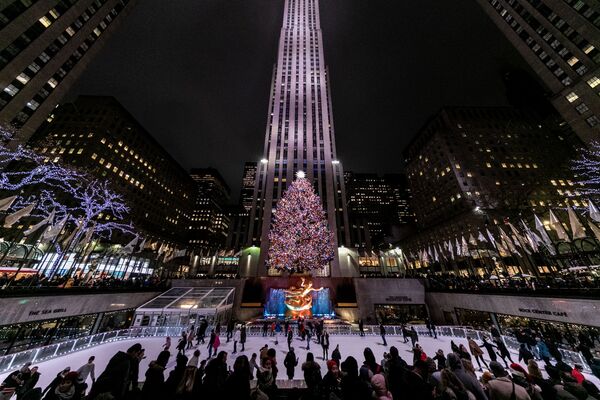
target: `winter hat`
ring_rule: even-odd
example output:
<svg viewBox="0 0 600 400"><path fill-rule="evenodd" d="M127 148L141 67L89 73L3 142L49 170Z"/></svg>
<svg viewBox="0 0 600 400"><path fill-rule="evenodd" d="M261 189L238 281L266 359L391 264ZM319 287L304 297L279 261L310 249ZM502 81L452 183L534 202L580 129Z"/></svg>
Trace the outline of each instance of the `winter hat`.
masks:
<svg viewBox="0 0 600 400"><path fill-rule="evenodd" d="M449 353L446 361L447 365L451 370L462 369L462 364L460 360L459 356L454 353Z"/></svg>
<svg viewBox="0 0 600 400"><path fill-rule="evenodd" d="M334 366L337 366L337 364L335 360L329 360L328 362L327 360L326 366L327 364L327 368L330 372L332 370Z"/></svg>
<svg viewBox="0 0 600 400"><path fill-rule="evenodd" d="M134 345L130 347L127 351L127 353L136 352L141 352L142 350L142 345L139 343L135 343Z"/></svg>
<svg viewBox="0 0 600 400"><path fill-rule="evenodd" d="M536 361L534 360L529 360L528 365L528 371L529 375L534 377L537 378L543 378L542 374Z"/></svg>
<svg viewBox="0 0 600 400"><path fill-rule="evenodd" d="M493 374L497 377L503 377L507 375L506 371L503 366L499 363L495 361L491 361L489 364L490 369Z"/></svg>
<svg viewBox="0 0 600 400"><path fill-rule="evenodd" d="M64 380L68 380L74 383L78 381L79 376L78 372L74 371L70 372L64 377Z"/></svg>
<svg viewBox="0 0 600 400"><path fill-rule="evenodd" d="M516 363L512 363L510 366L512 373L525 378L529 379L529 376L527 371L520 365Z"/></svg>

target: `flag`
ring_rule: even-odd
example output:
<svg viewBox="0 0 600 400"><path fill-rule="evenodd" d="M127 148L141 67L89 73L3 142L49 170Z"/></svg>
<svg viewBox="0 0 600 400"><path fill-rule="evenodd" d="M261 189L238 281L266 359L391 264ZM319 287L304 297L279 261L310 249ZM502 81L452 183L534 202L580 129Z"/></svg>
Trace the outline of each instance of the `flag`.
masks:
<svg viewBox="0 0 600 400"><path fill-rule="evenodd" d="M141 252L145 249L147 240L146 239L145 237L142 242L140 244L138 248L137 253Z"/></svg>
<svg viewBox="0 0 600 400"><path fill-rule="evenodd" d="M559 239L567 242L571 241L567 233L559 219L556 216L552 210L549 211L550 219L550 225L556 232Z"/></svg>
<svg viewBox="0 0 600 400"><path fill-rule="evenodd" d="M15 200L16 200L17 196L15 195L16 196L11 196L0 200L0 211L6 211L11 207Z"/></svg>
<svg viewBox="0 0 600 400"><path fill-rule="evenodd" d="M62 247L66 249L68 245L69 249L73 244L72 242L81 229L82 227L83 221L80 220L78 224L73 230L70 235L63 239L61 243Z"/></svg>
<svg viewBox="0 0 600 400"><path fill-rule="evenodd" d="M569 220L571 230L573 239L581 239L586 237L585 229L583 225L582 225L573 209L568 205L567 209Z"/></svg>
<svg viewBox="0 0 600 400"><path fill-rule="evenodd" d="M593 200L588 200L588 207L589 215L592 220L596 222L600 222L600 211L592 201Z"/></svg>
<svg viewBox="0 0 600 400"><path fill-rule="evenodd" d="M489 239L492 244L497 248L496 243L497 245L497 243L492 233L486 227L486 232Z"/></svg>
<svg viewBox="0 0 600 400"><path fill-rule="evenodd" d="M455 255L454 250L452 244L453 243L449 240L447 241L450 255L450 256L454 261L454 257Z"/></svg>
<svg viewBox="0 0 600 400"><path fill-rule="evenodd" d="M472 234L473 233L469 233L469 238L468 240L471 245L476 246L477 246L477 242L475 238Z"/></svg>
<svg viewBox="0 0 600 400"><path fill-rule="evenodd" d="M481 242L483 243L488 242L488 241L483 234L479 231L478 232L478 237L477 239Z"/></svg>
<svg viewBox="0 0 600 400"><path fill-rule="evenodd" d="M42 241L50 241L55 239L62 231L68 219L68 215L65 215L61 220L54 225L53 226L49 226L42 235Z"/></svg>
<svg viewBox="0 0 600 400"><path fill-rule="evenodd" d="M33 233L37 231L38 229L47 224L52 224L54 218L55 212L55 210L52 210L52 211L47 217L43 219L39 222L25 231L23 232L24 236L28 236Z"/></svg>
<svg viewBox="0 0 600 400"><path fill-rule="evenodd" d="M443 252L442 248L438 242L438 248L439 254L442 260L446 260L446 258Z"/></svg>
<svg viewBox="0 0 600 400"><path fill-rule="evenodd" d="M86 245L91 242L91 239L95 230L96 226L96 222L94 221L91 226L87 228L86 232L82 240L82 242Z"/></svg>
<svg viewBox="0 0 600 400"><path fill-rule="evenodd" d="M461 251L463 256L470 256L470 254L467 242L464 237L465 236L461 236L462 246Z"/></svg>
<svg viewBox="0 0 600 400"><path fill-rule="evenodd" d="M509 252L521 256L520 252L518 251L510 237L503 231L501 227L498 227L500 234L501 241L504 247L508 249Z"/></svg>
<svg viewBox="0 0 600 400"><path fill-rule="evenodd" d="M22 218L30 215L36 205L34 202L24 207L11 214L7 215L4 222L4 228L10 228L17 222Z"/></svg>
<svg viewBox="0 0 600 400"><path fill-rule="evenodd" d="M595 223L590 220L588 220L589 225L596 238L596 239L600 241L600 229Z"/></svg>
<svg viewBox="0 0 600 400"><path fill-rule="evenodd" d="M135 236L130 242L121 249L121 251L127 254L129 254L133 253L134 249L135 246L137 245L139 237L137 236Z"/></svg>
<svg viewBox="0 0 600 400"><path fill-rule="evenodd" d="M545 228L545 227L537 215L534 214L535 223L536 229L540 234L542 240L544 244L551 254L554 255L556 254L552 241L549 236Z"/></svg>
<svg viewBox="0 0 600 400"><path fill-rule="evenodd" d="M518 230L513 224L509 222L508 225L511 230L513 237L515 240L515 244L520 245L518 246L523 247L522 243L526 242L525 241L525 239Z"/></svg>
<svg viewBox="0 0 600 400"><path fill-rule="evenodd" d="M433 259L437 262L441 261L439 260L439 256L435 246L434 244L433 249Z"/></svg>
<svg viewBox="0 0 600 400"><path fill-rule="evenodd" d="M462 251L461 245L460 244L458 238L455 238L455 243L456 255L459 256L463 256Z"/></svg>

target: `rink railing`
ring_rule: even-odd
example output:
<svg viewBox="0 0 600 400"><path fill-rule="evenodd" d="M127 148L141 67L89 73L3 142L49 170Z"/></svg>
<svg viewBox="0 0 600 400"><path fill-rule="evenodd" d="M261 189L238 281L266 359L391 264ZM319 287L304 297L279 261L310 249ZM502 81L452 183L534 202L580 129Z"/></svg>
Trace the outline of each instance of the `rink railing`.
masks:
<svg viewBox="0 0 600 400"><path fill-rule="evenodd" d="M101 333L69 340L42 347L31 349L0 357L0 373L4 373L21 366L27 362L35 364L103 344L123 340L153 337L167 337L178 338L186 328L182 327L132 327L132 328ZM482 342L484 337L489 338L491 333L460 326L440 326L435 328L438 336L462 339L472 338ZM358 325L351 325L347 324L341 325L326 324L325 329L332 335L360 335ZM586 372L592 372L580 353L560 348L559 350L565 362L571 365L581 364ZM518 354L520 345L514 336L502 336L503 341L509 350ZM263 336L263 325L247 325L247 336ZM402 336L402 330L401 326L385 325L386 336ZM380 327L376 325L368 325L363 327L365 335L374 336L380 336ZM414 327L419 337L429 336L429 330L423 325L409 325ZM221 327L221 336L225 336L225 328ZM292 324L295 334L298 334L296 325ZM266 336L271 336L270 330ZM210 333L210 326L206 333ZM283 333L279 333L280 338Z"/></svg>

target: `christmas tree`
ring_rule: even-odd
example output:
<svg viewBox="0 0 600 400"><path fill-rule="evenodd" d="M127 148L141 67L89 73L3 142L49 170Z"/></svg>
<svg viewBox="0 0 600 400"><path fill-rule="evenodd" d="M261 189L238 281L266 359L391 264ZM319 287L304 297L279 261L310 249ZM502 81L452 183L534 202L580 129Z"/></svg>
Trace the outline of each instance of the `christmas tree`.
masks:
<svg viewBox="0 0 600 400"><path fill-rule="evenodd" d="M572 169L576 175L577 194L589 197L597 201L600 196L600 141L592 141L587 148L583 148L579 149L579 154L577 158L572 161Z"/></svg>
<svg viewBox="0 0 600 400"><path fill-rule="evenodd" d="M333 259L334 255L333 237L328 228L327 220L318 195L316 195L310 182L305 178L303 173L299 172L296 179L287 189L278 203L274 215L269 237L270 243L267 262L267 266L280 270L286 270L294 272L300 272L323 268Z"/></svg>

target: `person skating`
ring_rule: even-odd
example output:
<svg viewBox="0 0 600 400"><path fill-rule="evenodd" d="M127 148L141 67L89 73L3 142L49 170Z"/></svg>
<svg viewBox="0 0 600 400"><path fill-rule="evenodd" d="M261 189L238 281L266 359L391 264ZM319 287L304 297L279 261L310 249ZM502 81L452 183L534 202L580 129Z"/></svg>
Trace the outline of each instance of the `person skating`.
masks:
<svg viewBox="0 0 600 400"><path fill-rule="evenodd" d="M359 334L362 338L363 337L365 336L364 329L364 323L363 319L359 319L358 322L359 330Z"/></svg>
<svg viewBox="0 0 600 400"><path fill-rule="evenodd" d="M199 345L200 343L205 344L205 341L206 331L208 327L208 321L204 318L202 318L199 324L199 326L197 330L197 343L195 344Z"/></svg>
<svg viewBox="0 0 600 400"><path fill-rule="evenodd" d="M233 345L233 350L232 354L236 354L237 352L237 345L240 339L240 329L239 327L235 327L232 335Z"/></svg>
<svg viewBox="0 0 600 400"><path fill-rule="evenodd" d="M290 348L284 360L284 364L288 378L288 379L292 380L294 378L295 368L298 364L298 359L295 354L293 346L292 348Z"/></svg>
<svg viewBox="0 0 600 400"><path fill-rule="evenodd" d="M412 344L412 347L415 347L415 345L418 341L419 340L417 331L415 330L414 326L411 326L410 332L410 336Z"/></svg>
<svg viewBox="0 0 600 400"><path fill-rule="evenodd" d="M479 367L479 372L483 371L481 364L481 361L487 368L487 364L486 362L483 358L483 352L481 348L479 346L473 339L474 338L468 338L468 343L471 355L475 358Z"/></svg>
<svg viewBox="0 0 600 400"><path fill-rule="evenodd" d="M187 336L186 332L183 332L181 337L177 345L178 354L185 354L185 352L187 344Z"/></svg>
<svg viewBox="0 0 600 400"><path fill-rule="evenodd" d="M512 364L514 362L512 361L510 353L503 341L501 337L495 341L498 350L498 354L502 359L506 367L508 368L508 365L506 361L507 357Z"/></svg>
<svg viewBox="0 0 600 400"><path fill-rule="evenodd" d="M486 337L484 335L483 339L483 343L480 346L484 347L486 350L491 361L495 361L497 360L497 356L495 350L497 347L492 344L493 343L488 342Z"/></svg>
<svg viewBox="0 0 600 400"><path fill-rule="evenodd" d="M342 356L341 358L341 353L339 349L339 344L337 344L331 355L332 360L334 360L338 366L338 368L340 367L340 363Z"/></svg>
<svg viewBox="0 0 600 400"><path fill-rule="evenodd" d="M214 350L214 346L217 336L214 329L212 330L211 331L210 336L207 349L208 349L209 353L208 357L211 358Z"/></svg>
<svg viewBox="0 0 600 400"><path fill-rule="evenodd" d="M291 349L291 344L293 340L293 332L291 327L289 327L287 333L287 337L288 351L292 350Z"/></svg>
<svg viewBox="0 0 600 400"><path fill-rule="evenodd" d="M329 357L329 347L330 343L329 334L327 330L324 330L322 336L321 341L321 345L323 352L323 360L327 360Z"/></svg>
<svg viewBox="0 0 600 400"><path fill-rule="evenodd" d="M386 330L383 324L384 323L380 323L379 330L380 330L380 334L381 336L383 341L383 345L387 347L386 334Z"/></svg>
<svg viewBox="0 0 600 400"><path fill-rule="evenodd" d="M525 343L521 343L519 350L519 354L518 361L522 361L526 364L528 364L529 360L534 359L533 355L529 349L527 348Z"/></svg>
<svg viewBox="0 0 600 400"><path fill-rule="evenodd" d="M81 382L85 383L89 375L90 376L91 376L92 381L92 385L96 381L95 372L95 366L94 362L95 358L96 357L92 356L88 359L88 362L82 366L77 370L78 375Z"/></svg>
<svg viewBox="0 0 600 400"><path fill-rule="evenodd" d="M246 329L247 329L245 324L242 324L241 328L240 329L240 336L241 352L244 352L245 350L245 344L247 337L247 333Z"/></svg>

